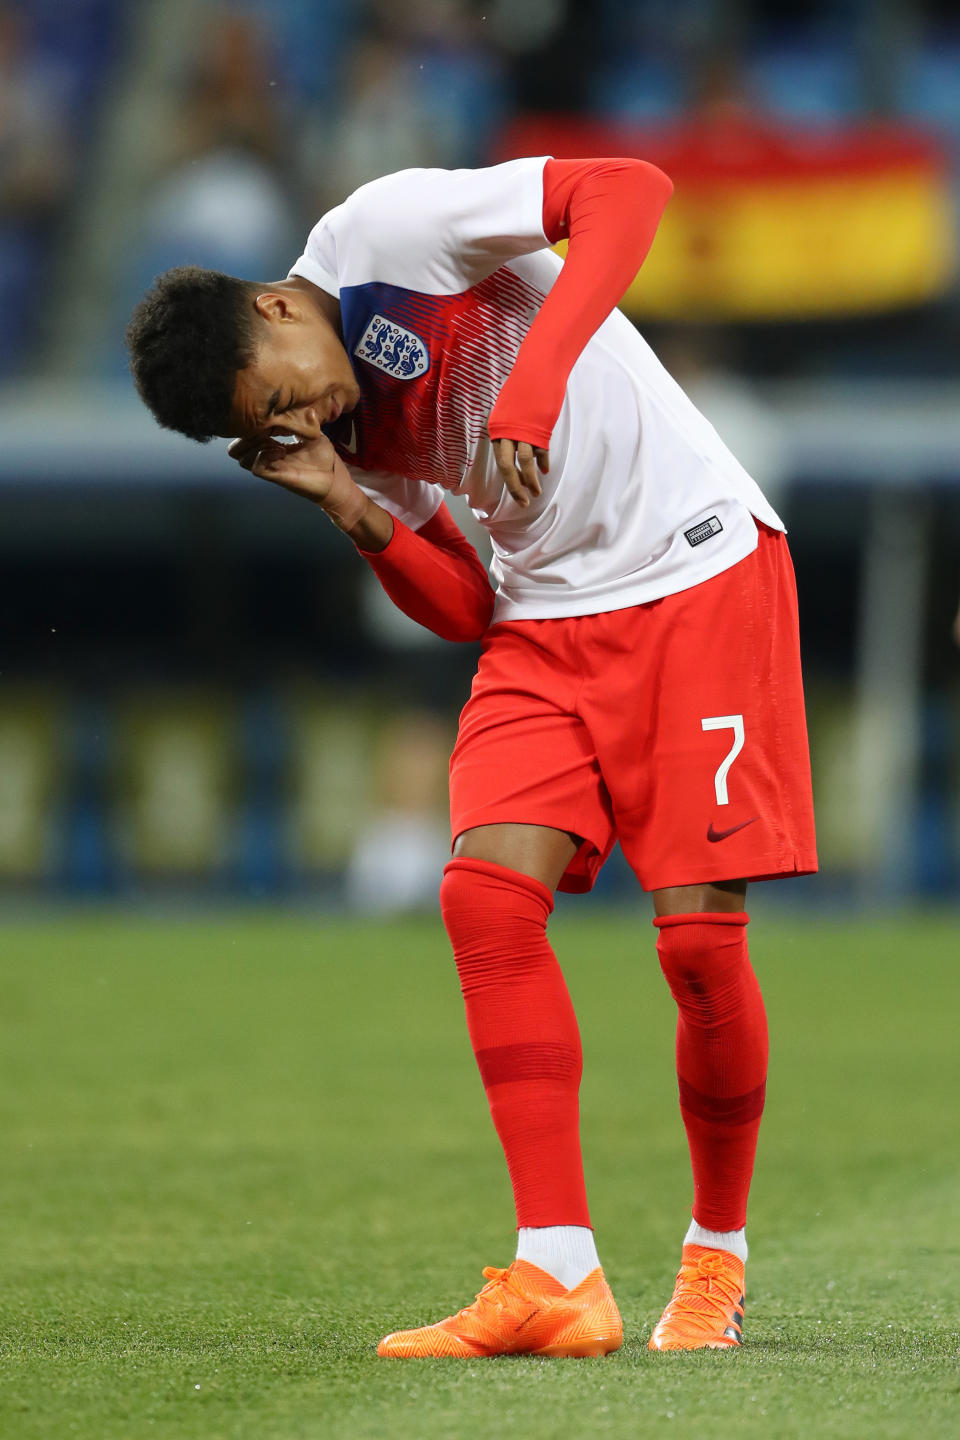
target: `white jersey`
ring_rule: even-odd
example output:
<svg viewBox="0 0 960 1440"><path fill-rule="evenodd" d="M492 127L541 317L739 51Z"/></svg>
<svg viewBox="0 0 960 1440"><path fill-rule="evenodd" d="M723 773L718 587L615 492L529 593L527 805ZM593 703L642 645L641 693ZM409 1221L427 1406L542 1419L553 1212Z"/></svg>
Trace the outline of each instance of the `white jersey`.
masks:
<svg viewBox="0 0 960 1440"><path fill-rule="evenodd" d="M364 492L415 529L437 512L444 490L463 495L491 536L497 593L494 620L535 619L603 612L647 602L698 584L737 563L757 546L756 518L777 530L785 528L758 488L623 314L616 310L591 338L571 372L550 448L550 472L541 478L543 494L523 508L509 495L496 468L486 423L526 333L561 266L542 230L544 157L477 170L408 170L370 182L321 219L291 272L339 298L345 344L361 388L360 405L330 430Z"/></svg>

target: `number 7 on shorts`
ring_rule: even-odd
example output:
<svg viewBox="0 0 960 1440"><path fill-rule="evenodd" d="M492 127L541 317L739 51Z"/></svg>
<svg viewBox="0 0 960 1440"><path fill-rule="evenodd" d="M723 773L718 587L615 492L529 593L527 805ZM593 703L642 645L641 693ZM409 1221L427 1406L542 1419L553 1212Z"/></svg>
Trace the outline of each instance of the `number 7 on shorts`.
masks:
<svg viewBox="0 0 960 1440"><path fill-rule="evenodd" d="M715 787L717 802L720 806L728 804L727 776L732 764L743 748L745 735L743 718L742 714L707 717L701 719L701 727L704 732L716 730L732 729L734 733L733 745L718 767L715 776Z"/></svg>

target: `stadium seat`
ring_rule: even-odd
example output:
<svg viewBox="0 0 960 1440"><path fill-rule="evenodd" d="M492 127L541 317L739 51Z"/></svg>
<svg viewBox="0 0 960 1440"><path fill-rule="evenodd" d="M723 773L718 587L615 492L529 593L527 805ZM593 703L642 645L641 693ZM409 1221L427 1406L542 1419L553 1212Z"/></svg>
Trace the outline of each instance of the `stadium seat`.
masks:
<svg viewBox="0 0 960 1440"><path fill-rule="evenodd" d="M755 104L768 113L796 123L813 125L832 124L849 119L860 111L863 101L862 78L858 60L852 49L828 42L809 41L804 43L794 40L788 45L758 49L748 60L745 72L748 93Z"/></svg>
<svg viewBox="0 0 960 1440"><path fill-rule="evenodd" d="M677 118L683 109L687 98L687 87L679 70L654 59L632 54L609 60L597 71L590 89L590 107L597 115L617 122L643 124L661 122Z"/></svg>
<svg viewBox="0 0 960 1440"><path fill-rule="evenodd" d="M927 45L906 58L898 73L900 79L899 106L902 113L938 129L956 144L960 144L960 44Z"/></svg>

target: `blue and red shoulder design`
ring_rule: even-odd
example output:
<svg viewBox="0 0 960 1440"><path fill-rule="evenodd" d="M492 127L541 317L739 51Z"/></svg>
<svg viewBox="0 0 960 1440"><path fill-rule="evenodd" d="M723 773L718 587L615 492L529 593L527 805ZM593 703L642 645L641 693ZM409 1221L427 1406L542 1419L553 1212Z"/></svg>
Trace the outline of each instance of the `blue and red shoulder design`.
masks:
<svg viewBox="0 0 960 1440"><path fill-rule="evenodd" d="M385 470L452 488L460 483L486 433L488 417L544 296L506 265L473 287L457 294L429 294L379 282L343 287L340 293L341 319L345 345L362 391L359 405L329 430L345 461L366 470Z"/></svg>

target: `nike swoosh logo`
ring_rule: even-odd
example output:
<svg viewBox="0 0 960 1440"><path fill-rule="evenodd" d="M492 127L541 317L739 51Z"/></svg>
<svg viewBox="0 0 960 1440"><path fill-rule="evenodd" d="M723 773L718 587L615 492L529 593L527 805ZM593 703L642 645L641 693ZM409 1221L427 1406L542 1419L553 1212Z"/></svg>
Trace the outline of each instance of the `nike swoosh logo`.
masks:
<svg viewBox="0 0 960 1440"><path fill-rule="evenodd" d="M709 842L714 843L725 839L753 823L761 817L755 816L748 820L721 831L715 830L712 820L708 828L706 837Z"/></svg>
<svg viewBox="0 0 960 1440"><path fill-rule="evenodd" d="M350 432L348 439L342 442L344 449L350 453L355 455L357 452L357 437L355 421L352 420Z"/></svg>

